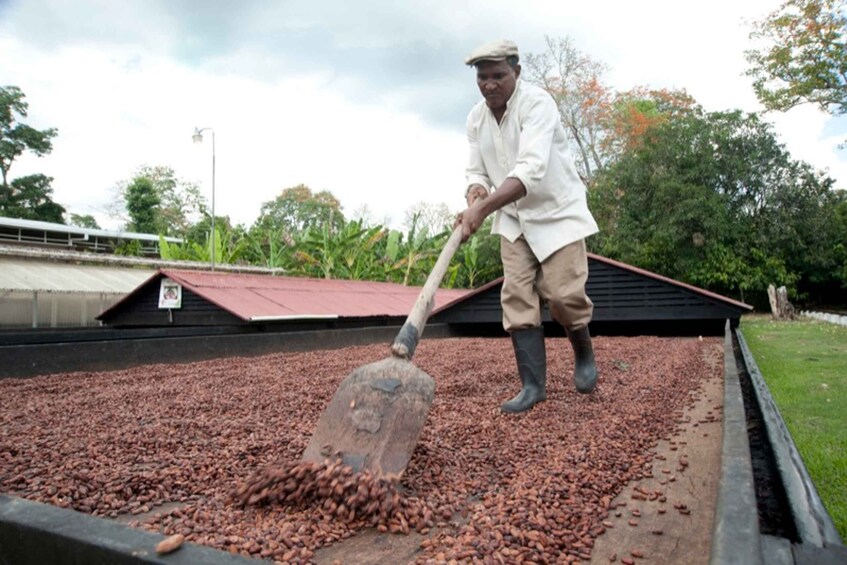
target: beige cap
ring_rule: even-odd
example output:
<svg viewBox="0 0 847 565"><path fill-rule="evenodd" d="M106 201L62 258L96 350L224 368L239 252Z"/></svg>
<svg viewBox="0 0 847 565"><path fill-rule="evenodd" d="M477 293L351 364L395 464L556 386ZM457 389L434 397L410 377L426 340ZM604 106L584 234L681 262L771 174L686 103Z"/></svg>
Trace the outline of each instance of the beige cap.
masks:
<svg viewBox="0 0 847 565"><path fill-rule="evenodd" d="M501 61L511 56L518 56L519 54L517 45L513 42L508 40L498 40L480 46L473 50L465 59L465 64L474 66L477 62L485 60L494 61Z"/></svg>

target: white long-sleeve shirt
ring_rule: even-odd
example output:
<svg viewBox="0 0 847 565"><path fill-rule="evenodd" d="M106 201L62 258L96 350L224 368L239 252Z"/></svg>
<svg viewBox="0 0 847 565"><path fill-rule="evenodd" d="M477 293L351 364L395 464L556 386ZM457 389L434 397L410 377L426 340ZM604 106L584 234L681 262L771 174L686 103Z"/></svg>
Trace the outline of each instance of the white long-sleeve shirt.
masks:
<svg viewBox="0 0 847 565"><path fill-rule="evenodd" d="M518 81L499 125L483 99L474 106L467 117L467 132L469 143L469 162L466 172L467 185L480 184L488 190L499 187L508 176L519 179L526 189L527 195L495 212L492 233L499 234L513 242L522 234L540 262L560 248L598 232L598 227L587 206L586 187L579 178L567 147L566 137L554 100L544 89Z"/></svg>

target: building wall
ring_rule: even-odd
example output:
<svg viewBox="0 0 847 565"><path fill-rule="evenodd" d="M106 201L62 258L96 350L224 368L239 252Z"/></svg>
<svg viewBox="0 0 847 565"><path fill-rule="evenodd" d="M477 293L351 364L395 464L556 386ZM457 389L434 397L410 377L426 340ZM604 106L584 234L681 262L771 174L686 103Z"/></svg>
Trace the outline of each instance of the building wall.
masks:
<svg viewBox="0 0 847 565"><path fill-rule="evenodd" d="M172 310L159 308L160 277L138 289L127 300L119 311L112 312L103 318L104 324L117 327L126 326L239 326L249 324L233 315L186 288L182 290L182 308Z"/></svg>
<svg viewBox="0 0 847 565"><path fill-rule="evenodd" d="M88 258L80 253L77 260L50 257L26 257L0 251L0 329L61 328L100 326L97 316L155 273L152 268L88 264L81 259Z"/></svg>
<svg viewBox="0 0 847 565"><path fill-rule="evenodd" d="M41 291L0 290L0 329L31 328L62 328L99 326L100 322L95 318L104 310L119 301L125 295L121 293L97 293Z"/></svg>

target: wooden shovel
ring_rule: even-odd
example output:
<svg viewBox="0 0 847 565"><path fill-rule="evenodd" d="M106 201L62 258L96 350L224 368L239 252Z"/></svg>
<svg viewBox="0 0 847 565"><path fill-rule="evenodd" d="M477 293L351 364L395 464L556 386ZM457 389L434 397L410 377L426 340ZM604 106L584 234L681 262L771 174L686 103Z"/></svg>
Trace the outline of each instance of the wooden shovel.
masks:
<svg viewBox="0 0 847 565"><path fill-rule="evenodd" d="M356 471L368 470L376 474L401 476L413 453L434 398L435 383L432 378L413 364L411 360L433 307L435 294L454 254L461 242L462 228L458 226L447 241L412 310L391 346L391 357L358 368L344 379L317 423L316 429L303 455L303 461L319 462L340 457L345 465L349 465Z"/></svg>

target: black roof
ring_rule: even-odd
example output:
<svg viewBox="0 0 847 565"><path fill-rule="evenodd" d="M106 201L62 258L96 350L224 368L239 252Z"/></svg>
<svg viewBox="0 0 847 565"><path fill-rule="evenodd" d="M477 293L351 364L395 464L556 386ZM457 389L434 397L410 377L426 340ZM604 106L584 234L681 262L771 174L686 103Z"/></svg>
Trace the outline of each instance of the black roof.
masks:
<svg viewBox="0 0 847 565"><path fill-rule="evenodd" d="M739 301L626 264L593 254L588 254L589 275L586 285L586 292L594 304L592 327L608 332L609 328L616 327L615 333L655 333L663 328L659 333L710 334L717 330L722 333L726 319L736 325L742 314L752 310L751 306ZM500 295L503 279L499 278L460 298L437 309L433 314L433 322L463 324L501 324L502 314ZM544 322L552 321L548 311L544 313Z"/></svg>

